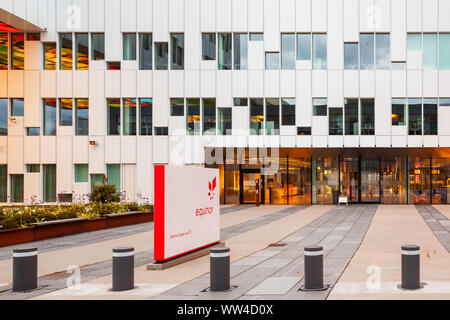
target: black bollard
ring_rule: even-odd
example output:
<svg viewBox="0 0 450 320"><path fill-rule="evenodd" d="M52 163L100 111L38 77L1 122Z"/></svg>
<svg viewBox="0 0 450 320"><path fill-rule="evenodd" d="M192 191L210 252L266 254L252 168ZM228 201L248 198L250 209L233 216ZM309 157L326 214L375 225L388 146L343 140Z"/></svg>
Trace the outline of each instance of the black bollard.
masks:
<svg viewBox="0 0 450 320"><path fill-rule="evenodd" d="M305 280L304 289L305 291L312 290L310 291L320 290L324 290L323 271L323 247L319 246L304 247L304 267L305 275L304 273Z"/></svg>
<svg viewBox="0 0 450 320"><path fill-rule="evenodd" d="M127 247L125 248L119 248L113 249L113 272L112 287L112 291L124 291L134 289L134 247Z"/></svg>
<svg viewBox="0 0 450 320"><path fill-rule="evenodd" d="M221 248L212 248L210 252L210 291L215 292L222 291L226 291L230 289L230 249L223 247Z"/></svg>
<svg viewBox="0 0 450 320"><path fill-rule="evenodd" d="M38 256L38 248L32 248L28 249L13 249L13 292L21 292L33 290L37 288L37 284Z"/></svg>
<svg viewBox="0 0 450 320"><path fill-rule="evenodd" d="M406 245L401 248L402 257L401 261L402 275L402 282L401 287L404 289L413 290L420 289L420 246L414 245Z"/></svg>

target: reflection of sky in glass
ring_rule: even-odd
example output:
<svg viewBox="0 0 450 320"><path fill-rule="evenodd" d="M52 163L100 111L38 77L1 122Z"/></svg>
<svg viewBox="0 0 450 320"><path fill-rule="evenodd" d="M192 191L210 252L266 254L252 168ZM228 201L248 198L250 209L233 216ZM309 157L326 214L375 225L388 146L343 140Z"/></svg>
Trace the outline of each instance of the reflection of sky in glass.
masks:
<svg viewBox="0 0 450 320"><path fill-rule="evenodd" d="M423 43L424 41L423 56L423 68L426 69L437 69L437 34L435 33L433 34L424 34Z"/></svg>
<svg viewBox="0 0 450 320"><path fill-rule="evenodd" d="M313 37L313 59L314 57L313 64L313 69L323 69L321 70L327 69L327 38L326 34L314 34Z"/></svg>
<svg viewBox="0 0 450 320"><path fill-rule="evenodd" d="M422 50L422 34L418 33L408 33L407 38L407 44L408 50L415 50L417 51Z"/></svg>
<svg viewBox="0 0 450 320"><path fill-rule="evenodd" d="M77 107L76 130L76 134L79 135L88 135L88 129L89 109L88 111L89 105L89 100L87 99L76 99Z"/></svg>
<svg viewBox="0 0 450 320"><path fill-rule="evenodd" d="M361 34L360 37L360 61L361 65L360 69L365 70L374 68L374 34Z"/></svg>
<svg viewBox="0 0 450 320"><path fill-rule="evenodd" d="M293 34L282 34L282 69L295 69L295 35Z"/></svg>
<svg viewBox="0 0 450 320"><path fill-rule="evenodd" d="M344 68L347 70L353 70L358 69L358 43L347 43L345 44L344 45Z"/></svg>
<svg viewBox="0 0 450 320"><path fill-rule="evenodd" d="M390 35L388 34L376 34L376 59L377 69L390 69Z"/></svg>
<svg viewBox="0 0 450 320"><path fill-rule="evenodd" d="M5 136L7 135L8 125L8 103L7 99L0 99L0 136Z"/></svg>
<svg viewBox="0 0 450 320"><path fill-rule="evenodd" d="M72 99L60 99L60 126L72 126Z"/></svg>
<svg viewBox="0 0 450 320"><path fill-rule="evenodd" d="M279 53L272 53L268 52L267 54L266 52L266 70L278 70L279 68Z"/></svg>
<svg viewBox="0 0 450 320"><path fill-rule="evenodd" d="M235 69L238 70L246 70L248 67L248 35L246 34L235 34L234 45L235 45L234 49Z"/></svg>
<svg viewBox="0 0 450 320"><path fill-rule="evenodd" d="M56 99L45 99L44 102L44 135L49 136L56 135Z"/></svg>
<svg viewBox="0 0 450 320"><path fill-rule="evenodd" d="M446 33L441 33L439 36L439 48L440 52L439 67L441 69L449 70L450 68L450 34Z"/></svg>
<svg viewBox="0 0 450 320"><path fill-rule="evenodd" d="M311 35L309 34L298 34L297 37L297 60L311 60Z"/></svg>
<svg viewBox="0 0 450 320"><path fill-rule="evenodd" d="M11 112L11 116L24 116L24 99L12 99Z"/></svg>

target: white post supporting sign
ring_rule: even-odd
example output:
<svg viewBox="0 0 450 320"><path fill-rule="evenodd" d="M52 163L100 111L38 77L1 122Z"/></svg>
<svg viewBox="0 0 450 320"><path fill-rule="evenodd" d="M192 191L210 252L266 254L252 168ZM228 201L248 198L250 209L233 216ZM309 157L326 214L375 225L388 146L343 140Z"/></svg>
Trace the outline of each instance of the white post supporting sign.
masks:
<svg viewBox="0 0 450 320"><path fill-rule="evenodd" d="M182 255L220 242L219 170L196 167L181 167L162 165L155 166L154 185L155 194L154 227L154 260L158 262L166 261Z"/></svg>

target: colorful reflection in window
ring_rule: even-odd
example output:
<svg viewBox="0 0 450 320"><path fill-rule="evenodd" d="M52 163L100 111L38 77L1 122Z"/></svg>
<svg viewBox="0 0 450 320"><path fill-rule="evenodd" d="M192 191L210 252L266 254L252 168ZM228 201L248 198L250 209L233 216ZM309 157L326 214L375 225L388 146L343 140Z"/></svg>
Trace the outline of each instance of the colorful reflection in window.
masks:
<svg viewBox="0 0 450 320"><path fill-rule="evenodd" d="M57 55L56 43L44 43L44 70L56 70L56 62L57 58L56 53Z"/></svg>
<svg viewBox="0 0 450 320"><path fill-rule="evenodd" d="M89 131L89 99L76 99L76 135L79 136L87 136Z"/></svg>
<svg viewBox="0 0 450 320"><path fill-rule="evenodd" d="M382 204L407 204L406 184L407 186L406 171L407 162L406 158L397 158L389 160L381 160L381 180Z"/></svg>
<svg viewBox="0 0 450 320"><path fill-rule="evenodd" d="M81 34L76 34L76 40L77 70L88 70L89 68L89 51L88 38L88 34L83 33Z"/></svg>
<svg viewBox="0 0 450 320"><path fill-rule="evenodd" d="M73 103L72 99L60 99L60 114L59 125L62 126L72 126L72 116L73 118L72 111Z"/></svg>
<svg viewBox="0 0 450 320"><path fill-rule="evenodd" d="M60 69L63 70L72 70L73 60L72 34L70 33L62 33L64 34L60 34Z"/></svg>
<svg viewBox="0 0 450 320"><path fill-rule="evenodd" d="M142 98L139 100L140 112L140 134L143 135L152 135L152 99L150 98Z"/></svg>
<svg viewBox="0 0 450 320"><path fill-rule="evenodd" d="M11 53L12 59L12 69L15 70L24 70L24 33L15 33L13 34L12 35L12 49Z"/></svg>
<svg viewBox="0 0 450 320"><path fill-rule="evenodd" d="M431 174L432 180L432 204L450 204L450 158L437 158L432 160L432 170Z"/></svg>
<svg viewBox="0 0 450 320"><path fill-rule="evenodd" d="M44 99L44 136L55 136L56 134L56 99Z"/></svg>
<svg viewBox="0 0 450 320"><path fill-rule="evenodd" d="M431 192L430 187L430 168L431 164L429 158L411 157L413 158L409 158L409 204L429 204Z"/></svg>
<svg viewBox="0 0 450 320"><path fill-rule="evenodd" d="M107 105L108 111L107 123L108 131L108 135L120 135L121 107L120 99L116 98L112 98L114 99L108 99Z"/></svg>
<svg viewBox="0 0 450 320"><path fill-rule="evenodd" d="M314 160L313 159L312 167L313 165L312 175L313 173L312 179L313 183L312 190L312 198L313 204L333 204L333 197L336 197L338 194L339 178L339 174L338 159L332 158L319 158Z"/></svg>
<svg viewBox="0 0 450 320"><path fill-rule="evenodd" d="M8 68L8 33L0 33L0 70L7 70Z"/></svg>
<svg viewBox="0 0 450 320"><path fill-rule="evenodd" d="M124 99L123 102L123 135L132 136L136 135L136 108L137 100L135 99Z"/></svg>
<svg viewBox="0 0 450 320"><path fill-rule="evenodd" d="M187 134L190 135L199 135L200 133L200 99L188 99L186 100L187 110Z"/></svg>

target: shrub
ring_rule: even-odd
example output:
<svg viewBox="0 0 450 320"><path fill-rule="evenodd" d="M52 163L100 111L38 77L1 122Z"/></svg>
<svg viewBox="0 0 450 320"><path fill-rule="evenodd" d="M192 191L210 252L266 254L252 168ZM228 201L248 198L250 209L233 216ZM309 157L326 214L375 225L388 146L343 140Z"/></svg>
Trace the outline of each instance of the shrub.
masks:
<svg viewBox="0 0 450 320"><path fill-rule="evenodd" d="M120 200L120 195L116 190L115 186L113 185L108 184L106 179L104 179L103 184L104 185L96 185L90 196L90 202L106 203L119 202Z"/></svg>

